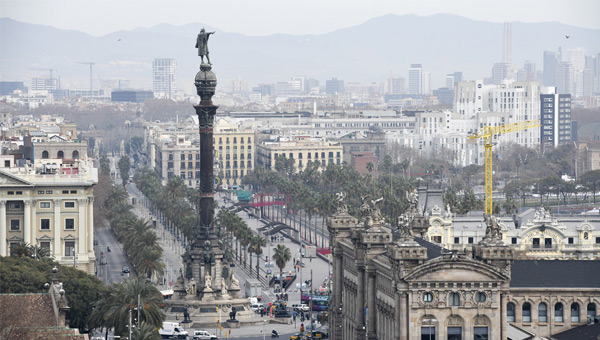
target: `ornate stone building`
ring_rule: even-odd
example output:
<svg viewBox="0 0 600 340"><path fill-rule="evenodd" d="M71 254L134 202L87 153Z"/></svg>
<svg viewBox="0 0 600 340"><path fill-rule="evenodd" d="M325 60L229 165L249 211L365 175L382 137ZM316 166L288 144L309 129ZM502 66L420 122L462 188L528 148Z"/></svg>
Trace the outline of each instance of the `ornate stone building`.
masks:
<svg viewBox="0 0 600 340"><path fill-rule="evenodd" d="M377 201L365 202L361 221L350 216L342 202L335 214L327 219L330 235L333 260L333 296L330 302L330 336L334 339L379 339L383 340L450 339L456 340L465 339L527 339L517 334L533 334L539 336L549 336L585 323L588 315L595 316L600 304L600 261L551 261L515 260L517 250L505 244L498 221L493 217L487 218L484 238L472 246L470 251L448 250L410 234L419 234L431 228L431 218L418 214L420 204L413 193L410 210L399 219L400 230L393 231L384 225L378 216Z"/></svg>

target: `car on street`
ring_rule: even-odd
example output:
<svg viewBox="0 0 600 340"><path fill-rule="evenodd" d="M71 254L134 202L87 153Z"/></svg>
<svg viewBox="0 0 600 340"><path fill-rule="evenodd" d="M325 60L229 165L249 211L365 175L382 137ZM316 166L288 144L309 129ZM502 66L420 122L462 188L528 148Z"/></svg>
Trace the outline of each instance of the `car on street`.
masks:
<svg viewBox="0 0 600 340"><path fill-rule="evenodd" d="M125 273L130 273L130 270L128 266L125 266L122 268L122 272Z"/></svg>
<svg viewBox="0 0 600 340"><path fill-rule="evenodd" d="M306 304L293 304L292 307L292 309L298 312L303 311L301 312L306 312L310 311L310 307Z"/></svg>
<svg viewBox="0 0 600 340"><path fill-rule="evenodd" d="M303 333L295 333L291 335L290 340L301 340L303 335L301 334Z"/></svg>
<svg viewBox="0 0 600 340"><path fill-rule="evenodd" d="M205 330L195 330L194 333L193 340L218 340L218 338L216 335L212 334Z"/></svg>
<svg viewBox="0 0 600 340"><path fill-rule="evenodd" d="M107 265L107 260L104 258L102 258L100 262L100 265Z"/></svg>
<svg viewBox="0 0 600 340"><path fill-rule="evenodd" d="M312 333L312 337L316 339L324 339L328 338L328 334L321 331L313 331Z"/></svg>

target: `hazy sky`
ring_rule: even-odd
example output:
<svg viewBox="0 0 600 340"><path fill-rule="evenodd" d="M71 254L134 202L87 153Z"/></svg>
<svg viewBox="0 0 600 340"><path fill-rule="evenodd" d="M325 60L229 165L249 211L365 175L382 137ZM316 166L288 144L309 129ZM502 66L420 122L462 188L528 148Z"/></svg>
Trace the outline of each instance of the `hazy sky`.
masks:
<svg viewBox="0 0 600 340"><path fill-rule="evenodd" d="M97 36L124 29L128 30L138 27L149 27L162 23L181 25L199 22L225 31L243 33L249 35L267 35L277 33L300 34L319 34L359 24L371 18L390 13L428 15L439 13L451 13L477 20L496 22L511 21L534 22L555 21L579 27L600 28L600 20L596 19L600 11L600 0L209 0L4 0L0 0L0 15L24 22L78 30Z"/></svg>

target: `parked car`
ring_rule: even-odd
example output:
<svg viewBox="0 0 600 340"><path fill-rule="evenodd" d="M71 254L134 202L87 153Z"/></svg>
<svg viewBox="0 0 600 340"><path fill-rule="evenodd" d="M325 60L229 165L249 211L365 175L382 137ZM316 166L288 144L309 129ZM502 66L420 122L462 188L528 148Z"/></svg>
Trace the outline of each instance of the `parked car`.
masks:
<svg viewBox="0 0 600 340"><path fill-rule="evenodd" d="M312 337L318 339L326 339L328 338L328 334L321 331L313 331L312 333Z"/></svg>
<svg viewBox="0 0 600 340"><path fill-rule="evenodd" d="M307 304L293 304L292 307L292 309L298 312L303 311L303 312L307 312L311 309L310 308Z"/></svg>
<svg viewBox="0 0 600 340"><path fill-rule="evenodd" d="M104 258L102 258L100 262L100 265L107 265L107 260Z"/></svg>
<svg viewBox="0 0 600 340"><path fill-rule="evenodd" d="M303 336L302 333L295 333L291 335L290 340L301 340Z"/></svg>
<svg viewBox="0 0 600 340"><path fill-rule="evenodd" d="M125 273L130 273L130 270L128 266L125 266L122 268L122 272Z"/></svg>
<svg viewBox="0 0 600 340"><path fill-rule="evenodd" d="M218 338L216 335L212 334L205 330L195 330L194 333L193 340L218 340Z"/></svg>

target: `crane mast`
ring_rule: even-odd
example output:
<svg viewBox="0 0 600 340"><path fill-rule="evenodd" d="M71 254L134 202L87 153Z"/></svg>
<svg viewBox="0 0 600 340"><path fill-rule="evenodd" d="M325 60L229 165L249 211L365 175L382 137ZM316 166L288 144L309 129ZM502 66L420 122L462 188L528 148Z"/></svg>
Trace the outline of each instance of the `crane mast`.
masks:
<svg viewBox="0 0 600 340"><path fill-rule="evenodd" d="M485 211L488 216L492 215L493 209L493 205L492 194L493 190L492 171L493 160L492 153L492 140L494 135L518 131L541 126L539 120L529 120L527 121L519 122L498 126L484 126L477 131L469 135L469 139L483 139L485 148Z"/></svg>

